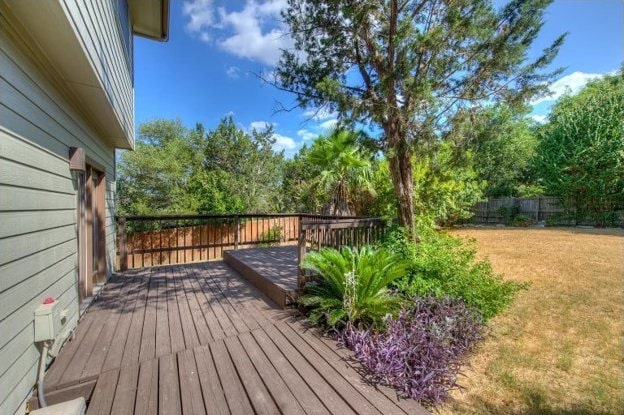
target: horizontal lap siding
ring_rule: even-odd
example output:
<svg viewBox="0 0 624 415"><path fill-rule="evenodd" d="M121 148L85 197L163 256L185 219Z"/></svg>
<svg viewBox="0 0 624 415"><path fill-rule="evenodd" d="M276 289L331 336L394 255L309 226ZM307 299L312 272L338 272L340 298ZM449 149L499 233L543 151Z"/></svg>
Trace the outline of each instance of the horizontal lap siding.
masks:
<svg viewBox="0 0 624 415"><path fill-rule="evenodd" d="M132 68L131 57L126 52L121 40L123 35L115 18L118 0L61 0L66 13L71 20L82 44L105 90L109 100L124 128L126 134L130 137L134 138L134 104L133 85L130 68Z"/></svg>
<svg viewBox="0 0 624 415"><path fill-rule="evenodd" d="M39 353L34 343L34 311L46 296L56 297L62 309L67 310L67 319L58 342L77 324L79 313L77 282L76 176L69 171L68 156L70 147L83 147L88 157L106 169L106 239L108 272L112 271L114 255L114 225L113 221L115 180L114 173L114 148L105 143L33 62L22 41L10 36L4 29L8 23L0 15L0 68L0 219L0 334L0 414L10 414L20 409L35 383Z"/></svg>

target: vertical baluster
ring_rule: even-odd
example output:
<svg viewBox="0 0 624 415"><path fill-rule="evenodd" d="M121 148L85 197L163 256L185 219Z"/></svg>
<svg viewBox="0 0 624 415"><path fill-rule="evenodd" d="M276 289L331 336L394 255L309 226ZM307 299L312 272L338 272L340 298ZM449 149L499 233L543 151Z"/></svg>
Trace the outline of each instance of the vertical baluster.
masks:
<svg viewBox="0 0 624 415"><path fill-rule="evenodd" d="M224 257L223 256L223 226L224 224L222 219L220 217L219 220L219 237L218 241L220 254L220 258Z"/></svg>
<svg viewBox="0 0 624 415"><path fill-rule="evenodd" d="M238 245L238 216L234 216L231 221L232 225L232 244L234 247L234 249L237 249Z"/></svg>
<svg viewBox="0 0 624 415"><path fill-rule="evenodd" d="M120 262L119 266L121 271L126 271L128 267L127 248L126 220L125 216L118 219L118 224L117 228L118 234L118 242L120 255Z"/></svg>

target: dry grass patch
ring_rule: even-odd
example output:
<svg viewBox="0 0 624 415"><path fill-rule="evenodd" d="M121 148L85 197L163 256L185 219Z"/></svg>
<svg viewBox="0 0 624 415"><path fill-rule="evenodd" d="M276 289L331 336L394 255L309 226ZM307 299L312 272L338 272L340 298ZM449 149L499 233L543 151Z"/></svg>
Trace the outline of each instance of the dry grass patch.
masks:
<svg viewBox="0 0 624 415"><path fill-rule="evenodd" d="M454 392L451 399L439 412L445 414L453 413L494 414L621 414L624 407L623 293L624 259L624 230L538 229L480 228L453 230L454 235L476 238L479 255L489 257L495 271L510 279L530 283L528 290L519 292L511 308L490 321L490 333L477 349L460 383L467 390Z"/></svg>

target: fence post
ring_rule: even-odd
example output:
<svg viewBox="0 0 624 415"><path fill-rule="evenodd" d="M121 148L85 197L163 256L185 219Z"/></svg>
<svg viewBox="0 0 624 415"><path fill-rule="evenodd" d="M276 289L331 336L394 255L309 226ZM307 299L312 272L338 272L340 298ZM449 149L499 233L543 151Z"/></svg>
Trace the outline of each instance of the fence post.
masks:
<svg viewBox="0 0 624 415"><path fill-rule="evenodd" d="M303 272L302 265L303 260L306 253L306 233L302 226L302 219L300 216L298 220L299 224L298 249L298 273L297 284L298 290L301 294L304 286L305 280Z"/></svg>
<svg viewBox="0 0 624 415"><path fill-rule="evenodd" d="M127 246L126 235L126 217L119 217L117 223L118 240L120 256L120 270L125 272L128 268Z"/></svg>
<svg viewBox="0 0 624 415"><path fill-rule="evenodd" d="M536 222L539 222L540 220L541 202L541 198L542 197L538 196L537 201L537 207L536 218Z"/></svg>
<svg viewBox="0 0 624 415"><path fill-rule="evenodd" d="M234 228L235 226L234 235L234 240L235 250L238 250L239 242L239 216L237 215L235 215L234 220Z"/></svg>

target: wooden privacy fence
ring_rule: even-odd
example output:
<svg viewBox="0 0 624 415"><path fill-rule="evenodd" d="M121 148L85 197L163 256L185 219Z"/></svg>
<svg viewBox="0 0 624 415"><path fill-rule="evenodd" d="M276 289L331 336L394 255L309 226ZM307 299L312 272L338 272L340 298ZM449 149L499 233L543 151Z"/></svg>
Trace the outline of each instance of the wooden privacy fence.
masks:
<svg viewBox="0 0 624 415"><path fill-rule="evenodd" d="M563 214L565 212L558 197L537 197L533 198L494 198L484 202L477 203L472 209L474 215L471 221L474 223L488 224L489 223L494 224L505 223L509 218L509 212L521 214L533 219L537 222L544 221L555 216Z"/></svg>
<svg viewBox="0 0 624 415"><path fill-rule="evenodd" d="M339 247L346 244L358 246L366 241L371 241L380 236L382 221L374 218L344 217L306 214L231 214L227 215L191 215L129 216L117 218L117 248L116 268L122 270L160 265L188 263L222 258L224 250L276 245L293 245L301 242L301 231L304 230L304 238L305 244L317 249L326 246Z"/></svg>

